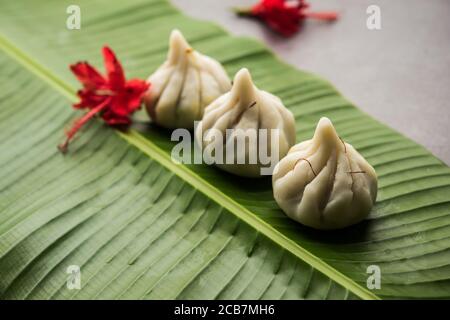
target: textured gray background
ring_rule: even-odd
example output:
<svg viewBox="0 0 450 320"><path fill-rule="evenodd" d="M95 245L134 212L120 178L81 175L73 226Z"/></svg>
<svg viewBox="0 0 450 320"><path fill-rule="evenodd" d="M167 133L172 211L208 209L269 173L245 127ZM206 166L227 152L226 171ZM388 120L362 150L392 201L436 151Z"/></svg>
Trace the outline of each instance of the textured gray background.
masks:
<svg viewBox="0 0 450 320"><path fill-rule="evenodd" d="M262 40L287 62L302 69L311 71L328 79L349 99L369 114L428 148L433 153L448 164L450 164L449 126L450 122L450 0L445 0L329 0L325 1L309 0L313 9L337 10L341 16L337 23L329 24L313 21L306 22L301 32L292 38L287 39L277 36L260 24L250 19L237 18L229 8L237 6L250 5L258 0L171 0L175 5L191 16L206 20L213 20L224 27L233 34L253 36ZM371 3L381 7L382 30L371 31L366 28L366 9Z"/></svg>

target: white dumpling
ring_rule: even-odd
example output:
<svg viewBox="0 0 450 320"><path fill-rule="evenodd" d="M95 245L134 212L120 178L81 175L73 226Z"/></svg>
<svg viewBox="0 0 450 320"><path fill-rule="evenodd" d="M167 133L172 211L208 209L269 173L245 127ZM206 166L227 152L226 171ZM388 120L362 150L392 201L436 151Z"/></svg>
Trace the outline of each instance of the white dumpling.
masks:
<svg viewBox="0 0 450 320"><path fill-rule="evenodd" d="M291 218L305 225L318 229L338 229L352 225L362 220L369 214L377 196L377 177L374 169L350 144L346 143L338 136L329 118L321 118L312 139L303 142L292 147L288 154L277 164L272 178L274 195L275 199L284 212Z"/></svg>
<svg viewBox="0 0 450 320"><path fill-rule="evenodd" d="M204 107L231 88L231 82L224 69L219 62L192 49L179 30L173 30L170 36L168 58L148 79L151 85L144 98L147 110L151 118L159 125L168 128L182 128L193 129L194 121L202 118Z"/></svg>
<svg viewBox="0 0 450 320"><path fill-rule="evenodd" d="M221 169L240 176L253 177L258 177L262 175L261 168L271 168L267 175L271 174L276 164L288 151L295 142L295 122L293 114L284 106L279 98L265 91L260 90L253 84L251 76L248 70L243 68L235 76L231 91L223 95L206 107L204 115L196 130L196 141L204 148L215 142L210 136L212 129L221 133L224 138L221 142L224 156L224 163L214 163ZM232 145L237 145L239 140L245 142L245 148L236 151L228 158L233 158L231 162L226 162L227 152ZM248 132L254 132L257 139L245 138ZM266 156L275 159L274 163L268 164ZM245 159L244 163L238 159ZM229 130L231 134L226 135ZM266 137L265 141L261 136ZM278 154L276 149L278 146Z"/></svg>

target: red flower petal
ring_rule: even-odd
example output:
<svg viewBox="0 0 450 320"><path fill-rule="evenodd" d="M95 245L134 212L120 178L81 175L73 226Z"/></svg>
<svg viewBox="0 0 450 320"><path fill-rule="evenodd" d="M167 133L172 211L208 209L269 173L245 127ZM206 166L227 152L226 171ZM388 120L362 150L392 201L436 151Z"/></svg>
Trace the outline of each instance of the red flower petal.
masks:
<svg viewBox="0 0 450 320"><path fill-rule="evenodd" d="M141 79L131 79L126 83L126 87L125 90L127 95L128 103L128 108L134 110L140 106L142 97L145 92L149 89L150 85L148 82L140 80Z"/></svg>
<svg viewBox="0 0 450 320"><path fill-rule="evenodd" d="M273 29L284 36L290 36L298 31L300 22L301 21L300 8L303 8L305 5L303 1L299 1L295 3L287 3L283 0L263 0L252 8L252 14L261 18Z"/></svg>
<svg viewBox="0 0 450 320"><path fill-rule="evenodd" d="M112 113L116 114L120 117L122 116L126 116L138 109L141 105L141 100L143 95L149 86L147 83L141 80L135 79L136 80L131 80L126 83L124 90L123 90L115 95L109 109Z"/></svg>
<svg viewBox="0 0 450 320"><path fill-rule="evenodd" d="M128 125L132 122L131 121L128 116L119 116L115 113L110 110L106 110L102 115L103 120L109 125L113 126L122 125Z"/></svg>
<svg viewBox="0 0 450 320"><path fill-rule="evenodd" d="M128 107L128 102L126 98L126 96L122 91L120 94L116 94L112 100L108 109L111 113L111 118L113 115L117 115L117 117L124 117L128 115L129 114Z"/></svg>
<svg viewBox="0 0 450 320"><path fill-rule="evenodd" d="M286 36L291 36L299 30L299 25L301 20L298 12L296 8L273 8L269 14L263 14L262 17L268 24L271 27L278 32Z"/></svg>
<svg viewBox="0 0 450 320"><path fill-rule="evenodd" d="M108 96L95 94L92 90L83 89L78 91L77 94L81 101L73 105L75 109L82 109L86 108L91 109L93 108L100 103L102 103Z"/></svg>
<svg viewBox="0 0 450 320"><path fill-rule="evenodd" d="M103 52L105 68L106 69L109 86L112 90L119 90L123 88L125 84L125 77L123 69L120 63L117 59L113 51L109 47L105 46L102 51Z"/></svg>
<svg viewBox="0 0 450 320"><path fill-rule="evenodd" d="M85 62L79 62L73 65L70 65L70 68L77 78L83 85L86 89L91 90L102 87L106 86L106 79L93 67L89 63Z"/></svg>

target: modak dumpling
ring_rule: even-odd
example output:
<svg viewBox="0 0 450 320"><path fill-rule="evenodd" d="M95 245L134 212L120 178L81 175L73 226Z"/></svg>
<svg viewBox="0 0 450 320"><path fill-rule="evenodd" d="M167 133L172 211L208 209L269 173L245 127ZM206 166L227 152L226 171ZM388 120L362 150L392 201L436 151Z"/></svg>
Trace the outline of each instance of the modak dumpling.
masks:
<svg viewBox="0 0 450 320"><path fill-rule="evenodd" d="M282 103L279 98L265 91L260 90L253 84L251 76L248 70L243 68L235 76L231 91L223 95L206 107L204 115L196 130L196 140L204 149L213 148L215 159L221 158L224 160L213 162L221 169L240 176L253 177L258 177L262 175L271 175L276 164L288 151L295 142L296 137L294 116ZM217 156L219 151L224 157Z"/></svg>
<svg viewBox="0 0 450 320"><path fill-rule="evenodd" d="M321 118L316 128L313 138L292 147L288 154L276 165L273 176L273 190L275 199L284 212L291 218L305 225L318 229L338 229L352 225L362 220L369 214L377 196L377 177L374 169L350 144L344 142L338 135L330 120L326 118Z"/></svg>
<svg viewBox="0 0 450 320"><path fill-rule="evenodd" d="M168 128L182 128L193 129L194 121L202 118L204 107L231 88L231 83L224 69L219 62L192 49L179 30L173 30L170 36L168 58L148 79L151 85L144 98L145 105L150 116L158 125Z"/></svg>

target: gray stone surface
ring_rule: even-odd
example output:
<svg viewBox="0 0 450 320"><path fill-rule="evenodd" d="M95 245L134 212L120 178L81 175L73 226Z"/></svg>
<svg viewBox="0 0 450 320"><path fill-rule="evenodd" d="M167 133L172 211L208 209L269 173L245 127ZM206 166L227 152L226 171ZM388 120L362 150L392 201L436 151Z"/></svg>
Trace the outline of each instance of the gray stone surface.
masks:
<svg viewBox="0 0 450 320"><path fill-rule="evenodd" d="M258 0L171 0L174 4L189 15L206 20L213 20L234 34L252 36L260 39L286 61L302 69L311 71L328 79L349 99L366 112L424 146L445 162L450 164L450 16L450 1L446 0L425 1L421 0L330 0L324 1L310 0L313 9L330 9L338 11L342 17L335 23L329 24L313 21L306 22L301 32L292 38L284 39L274 34L262 25L250 19L237 18L229 9L235 6L250 5ZM369 31L366 27L366 9L371 3L381 7L382 30Z"/></svg>

